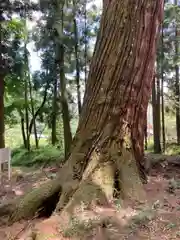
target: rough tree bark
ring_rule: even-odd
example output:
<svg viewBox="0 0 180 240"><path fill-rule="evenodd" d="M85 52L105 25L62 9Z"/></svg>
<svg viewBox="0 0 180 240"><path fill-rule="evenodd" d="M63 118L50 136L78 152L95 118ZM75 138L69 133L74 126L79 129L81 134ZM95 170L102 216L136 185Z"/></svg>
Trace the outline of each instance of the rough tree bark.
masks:
<svg viewBox="0 0 180 240"><path fill-rule="evenodd" d="M46 201L43 201L59 191L60 198L55 210L54 214L59 214L67 220L77 214L82 201L84 204L83 209L90 207L94 204L108 204L114 197L115 190L117 190L116 196L123 198L140 199L144 197L144 193L141 182L139 172L141 172L141 177L145 178L142 165L143 153L144 129L147 108L150 95L154 71L155 55L158 33L163 11L163 0L146 1L142 0L137 1L133 0L110 0L103 10L100 27L94 54L92 61L81 115L78 128L74 139L71 153L68 160L59 172L59 176L54 180L25 196L19 203L11 218L14 221L26 217L32 216ZM66 223L66 220L60 223Z"/></svg>

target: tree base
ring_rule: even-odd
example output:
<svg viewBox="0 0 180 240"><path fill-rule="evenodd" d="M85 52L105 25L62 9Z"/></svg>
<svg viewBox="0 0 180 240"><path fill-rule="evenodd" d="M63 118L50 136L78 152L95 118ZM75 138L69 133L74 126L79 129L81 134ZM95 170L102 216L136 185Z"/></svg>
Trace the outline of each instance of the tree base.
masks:
<svg viewBox="0 0 180 240"><path fill-rule="evenodd" d="M94 212L95 208L102 206L107 208L113 205L114 197L125 200L128 199L139 201L145 200L145 196L142 183L140 179L137 166L132 154L129 150L124 149L120 157L118 154L118 161L109 160L105 161L100 155L95 152L92 153L91 158L80 180L78 179L63 183L62 179L58 178L50 181L44 184L38 189L36 189L29 193L16 204L14 211L10 218L10 222L14 222L26 218L31 218L35 216L44 216L49 217L52 213L53 217L57 217L62 231L66 234L69 228L73 228L74 224L82 226L83 225L90 221L94 229L94 224L100 226L104 224L104 217L103 219L99 213L98 218L98 225L96 220L97 216ZM40 233L37 233L35 239L45 240ZM70 172L66 172L68 176L71 176L72 166ZM60 171L64 171L63 167Z"/></svg>

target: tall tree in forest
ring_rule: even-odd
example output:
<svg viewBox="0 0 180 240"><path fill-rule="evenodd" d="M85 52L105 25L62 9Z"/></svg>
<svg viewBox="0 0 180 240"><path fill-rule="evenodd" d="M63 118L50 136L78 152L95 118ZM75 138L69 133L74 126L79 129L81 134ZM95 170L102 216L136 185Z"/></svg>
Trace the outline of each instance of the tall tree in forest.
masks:
<svg viewBox="0 0 180 240"><path fill-rule="evenodd" d="M58 98L58 84L59 80L58 82L57 70L55 68L54 71L54 78L53 95L52 112L51 123L52 127L51 128L52 130L51 135L51 139L52 145L55 145L56 144L58 140L57 139L57 126L56 128L57 122L57 118L58 106L57 102Z"/></svg>
<svg viewBox="0 0 180 240"><path fill-rule="evenodd" d="M160 141L161 137L161 130L160 111L160 79L157 72L157 74L154 77L154 79L152 87L152 99L153 117L153 129L154 147L154 153L161 153L161 145Z"/></svg>
<svg viewBox="0 0 180 240"><path fill-rule="evenodd" d="M84 3L84 57L85 61L84 72L85 78L84 76L85 81L85 85L87 81L87 0L85 0Z"/></svg>
<svg viewBox="0 0 180 240"><path fill-rule="evenodd" d="M80 210L98 203L105 204L112 200L115 192L119 198L141 199L144 195L142 184L140 177L145 180L145 175L142 167L144 150L143 144L144 140L144 131L147 107L151 92L156 54L155 54L159 29L163 13L163 0L144 1L144 0L135 1L129 0L113 0L105 2L101 19L101 23L94 54L91 64L89 76L87 84L83 106L77 131L73 141L71 153L69 158L61 169L57 178L43 185L40 189L30 193L21 200L13 214L11 220L17 220L29 216L36 212L38 208L41 208L46 199L59 191L61 195L55 210L56 214L61 210L61 216L72 217ZM82 201L84 204L84 208L78 208ZM67 223L67 221L62 221L62 225Z"/></svg>
<svg viewBox="0 0 180 240"><path fill-rule="evenodd" d="M74 21L73 19L74 27L74 48L75 52L76 66L76 78L77 94L78 108L79 116L81 112L81 98L80 81L80 70L79 53L79 43L78 32L76 16L77 9L77 5L75 0L73 0L74 16Z"/></svg>
<svg viewBox="0 0 180 240"><path fill-rule="evenodd" d="M4 118L4 72L3 61L2 52L3 54L2 47L2 43L3 39L2 38L3 34L2 23L4 20L3 12L0 8L0 148L4 148L5 146L5 140L4 135L5 131Z"/></svg>
<svg viewBox="0 0 180 240"><path fill-rule="evenodd" d="M178 26L178 22L177 20L178 14L176 14L175 29L175 90L176 108L176 124L177 138L177 142L179 146L180 144L180 87L179 70L178 60L179 56L179 35L180 37ZM174 4L176 8L177 6L178 1L174 0Z"/></svg>
<svg viewBox="0 0 180 240"><path fill-rule="evenodd" d="M65 56L64 35L64 11L65 3L61 3L57 0L56 5L57 9L55 13L55 21L54 26L55 34L56 54L56 63L57 61L59 67L60 85L60 95L62 110L62 115L64 131L64 140L65 158L67 159L69 152L70 154L70 149L72 141L72 137L70 123L70 117L68 104L67 91L66 85L65 66Z"/></svg>
<svg viewBox="0 0 180 240"><path fill-rule="evenodd" d="M32 3L23 1L15 0L17 1L12 1L6 0L8 1L1 2L0 5L0 148L5 146L4 137L5 126L4 125L4 97L3 97L6 84L6 76L11 73L14 72L14 74L17 70L16 68L18 64L16 64L15 58L16 47L20 44L16 42L19 42L22 37L19 30L21 29L22 31L21 25L19 22L13 19L13 13L17 14L18 15L23 13L25 9L30 13L32 11L37 10L37 4ZM13 46L14 45L15 46L16 44L15 50Z"/></svg>
<svg viewBox="0 0 180 240"><path fill-rule="evenodd" d="M164 29L162 24L161 37L161 111L162 127L162 141L163 149L162 147L163 152L165 152L166 144L165 127L165 119L164 102Z"/></svg>

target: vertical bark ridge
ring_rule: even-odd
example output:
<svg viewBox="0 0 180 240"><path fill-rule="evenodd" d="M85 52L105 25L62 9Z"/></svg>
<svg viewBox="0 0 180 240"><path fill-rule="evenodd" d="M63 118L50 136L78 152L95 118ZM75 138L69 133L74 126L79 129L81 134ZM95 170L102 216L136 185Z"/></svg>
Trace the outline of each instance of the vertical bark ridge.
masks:
<svg viewBox="0 0 180 240"><path fill-rule="evenodd" d="M95 47L95 51L91 66L85 94L81 117L74 142L74 146L81 138L81 144L78 144L79 152L84 153L84 158L81 157L79 163L88 158L93 151L98 148L96 144L103 141L104 138L119 134L118 138L122 141L127 133L131 135L132 147L136 158L139 163L143 157L144 134L145 120L146 113L152 82L154 71L155 53L160 22L162 20L163 0L143 1L121 1L111 0L103 11L102 15L100 31L98 35L98 41ZM75 167L78 169L78 162ZM82 147L83 144L87 146ZM127 11L123 10L131 9Z"/></svg>

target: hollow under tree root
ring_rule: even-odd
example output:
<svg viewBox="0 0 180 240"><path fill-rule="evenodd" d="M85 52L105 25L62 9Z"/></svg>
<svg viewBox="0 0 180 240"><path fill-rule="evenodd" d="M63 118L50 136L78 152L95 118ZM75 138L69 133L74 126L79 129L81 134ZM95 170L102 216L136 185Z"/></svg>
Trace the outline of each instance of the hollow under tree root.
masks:
<svg viewBox="0 0 180 240"><path fill-rule="evenodd" d="M40 186L40 188L35 189L30 192L20 199L18 203L16 201L16 204L13 212L9 219L10 223L12 223L20 220L23 219L34 217L40 211L41 211L48 200L50 198L55 195L59 198L61 190L61 184L58 179L56 179L47 182Z"/></svg>

